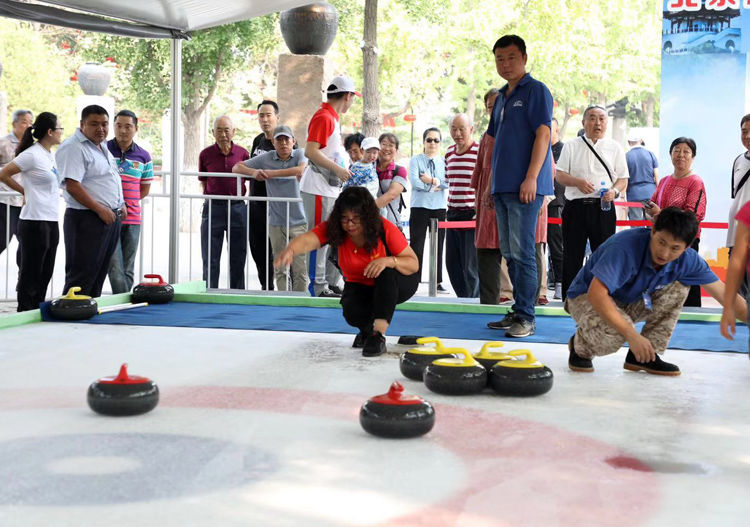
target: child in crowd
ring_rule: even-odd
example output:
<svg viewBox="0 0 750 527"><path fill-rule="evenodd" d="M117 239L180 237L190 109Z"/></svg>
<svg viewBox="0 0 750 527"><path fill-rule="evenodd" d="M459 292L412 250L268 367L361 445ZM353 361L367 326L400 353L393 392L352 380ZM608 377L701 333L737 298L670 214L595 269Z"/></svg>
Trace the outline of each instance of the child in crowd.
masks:
<svg viewBox="0 0 750 527"><path fill-rule="evenodd" d="M378 140L373 137L366 137L361 143L362 159L353 163L350 167L353 176L343 184L343 188L356 186L366 188L375 199L377 198L379 186L379 182L376 170L376 162L380 148Z"/></svg>

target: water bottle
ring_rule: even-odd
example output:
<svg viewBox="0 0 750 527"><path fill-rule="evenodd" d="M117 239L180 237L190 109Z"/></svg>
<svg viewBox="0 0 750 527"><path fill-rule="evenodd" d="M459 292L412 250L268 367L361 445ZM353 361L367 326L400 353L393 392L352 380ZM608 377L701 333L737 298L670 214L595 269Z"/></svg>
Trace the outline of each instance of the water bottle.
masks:
<svg viewBox="0 0 750 527"><path fill-rule="evenodd" d="M612 201L606 201L603 196L608 192L608 188L605 181L601 181L600 200L600 206L602 211L607 211L611 210L612 205Z"/></svg>

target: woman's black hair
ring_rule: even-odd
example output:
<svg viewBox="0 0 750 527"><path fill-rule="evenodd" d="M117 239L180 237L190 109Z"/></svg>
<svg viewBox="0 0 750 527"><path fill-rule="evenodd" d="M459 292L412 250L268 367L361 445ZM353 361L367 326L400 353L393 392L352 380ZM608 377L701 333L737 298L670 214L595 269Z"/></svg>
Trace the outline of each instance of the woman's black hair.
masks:
<svg viewBox="0 0 750 527"><path fill-rule="evenodd" d="M431 127L426 129L423 133L423 142L426 140L427 136L430 132L437 132L440 139L442 140L442 135L439 129L435 127Z"/></svg>
<svg viewBox="0 0 750 527"><path fill-rule="evenodd" d="M689 248L695 239L698 232L699 223L694 212L683 210L677 207L668 207L660 211L656 219L653 228L653 232L664 231L668 232L677 239L684 242Z"/></svg>
<svg viewBox="0 0 750 527"><path fill-rule="evenodd" d="M341 220L344 212L350 212L359 216L365 239L364 248L367 252L373 251L377 248L381 233L383 229L382 217L373 197L365 187L348 187L341 192L335 203L327 221L329 242L332 247L337 247L344 243L348 235L342 227Z"/></svg>
<svg viewBox="0 0 750 527"><path fill-rule="evenodd" d="M17 147L15 154L17 156L34 144L34 138L40 140L44 138L50 130L54 130L57 126L58 119L55 114L48 112L41 112L36 118L32 126L26 129Z"/></svg>
<svg viewBox="0 0 750 527"><path fill-rule="evenodd" d="M670 155L675 147L680 144L686 144L690 148L692 152L692 156L695 157L697 153L697 146L695 142L692 138L684 137L677 137L671 144L669 150Z"/></svg>
<svg viewBox="0 0 750 527"><path fill-rule="evenodd" d="M382 141L387 139L395 144L397 151L399 147L399 141L395 134L386 132L386 133L381 134L378 139L378 143L382 143Z"/></svg>

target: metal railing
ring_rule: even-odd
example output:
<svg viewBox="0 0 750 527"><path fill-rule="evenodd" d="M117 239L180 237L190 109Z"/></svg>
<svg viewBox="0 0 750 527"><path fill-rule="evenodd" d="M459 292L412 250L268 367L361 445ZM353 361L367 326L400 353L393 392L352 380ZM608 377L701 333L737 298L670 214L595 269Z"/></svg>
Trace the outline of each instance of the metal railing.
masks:
<svg viewBox="0 0 750 527"><path fill-rule="evenodd" d="M248 244L248 235L250 225L249 202L286 202L286 241L289 242L290 216L290 204L302 202L301 198L284 198L245 196L206 195L186 188L186 180L194 180L199 176L219 178L234 178L238 181L236 189L239 195L248 176L230 173L212 173L181 171L179 190L179 206L188 208L178 232L180 239L178 255L183 262L187 260L187 271L181 271L178 281L203 279L203 271L200 239L195 243L196 236L200 237L200 222L196 222L194 216L196 212L195 200L208 204L208 253L207 278L211 277L211 210L215 201L230 202L245 202L246 219L244 243ZM140 241L136 257L135 276L141 281L145 274L156 273L167 277L170 266L168 248L172 242L169 235L171 190L170 173L159 171L155 175L150 194L141 201L141 222ZM15 287L18 274L15 257L18 246L15 237L0 257L0 274L4 275L4 285L0 301L13 301L16 297ZM47 291L47 298L59 296L64 278L65 255L64 250L64 238L61 227L61 233L53 276ZM223 280L220 275L219 288L222 283L229 285L229 252L231 248L231 240L228 234L232 224L230 211L231 207L227 207L227 273ZM265 223L264 266L269 261L270 210L266 206ZM250 290L253 262L249 250L245 260L245 289ZM6 229L0 236L10 240L10 209L6 208ZM264 286L269 289L270 281L275 279L271 268L266 274ZM197 254L201 262L198 272L194 272L193 264ZM14 191L0 192L0 197L18 196ZM287 290L291 292L291 274L287 269ZM65 205L61 197L61 223ZM107 280L103 291L110 292Z"/></svg>

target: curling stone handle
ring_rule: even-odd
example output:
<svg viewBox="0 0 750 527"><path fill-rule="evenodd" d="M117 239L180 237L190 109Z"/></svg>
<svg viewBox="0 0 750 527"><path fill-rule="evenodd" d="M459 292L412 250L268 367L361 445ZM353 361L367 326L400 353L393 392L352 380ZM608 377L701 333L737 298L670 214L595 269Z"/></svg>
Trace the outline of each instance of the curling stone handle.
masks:
<svg viewBox="0 0 750 527"><path fill-rule="evenodd" d="M443 351L445 350L444 346L441 341L438 337L419 337L416 342L421 345L426 344L435 344L436 349L439 351Z"/></svg>
<svg viewBox="0 0 750 527"><path fill-rule="evenodd" d="M90 298L89 296L76 294L81 291L81 287L77 286L72 286L74 287L70 287L66 295L62 298L66 299L79 300L85 300Z"/></svg>
<svg viewBox="0 0 750 527"><path fill-rule="evenodd" d="M498 341L492 341L484 344L480 350L480 354L483 354L490 351L490 349L495 348L499 348L504 346L504 342Z"/></svg>
<svg viewBox="0 0 750 527"><path fill-rule="evenodd" d="M531 364L538 361L534 356L530 350L524 349L514 350L509 352L508 355L515 357L526 357L521 362L524 364Z"/></svg>
<svg viewBox="0 0 750 527"><path fill-rule="evenodd" d="M463 355L463 359L462 363L467 366L477 364L477 362L472 355L467 349L463 348L446 348L442 350L443 352L458 355Z"/></svg>
<svg viewBox="0 0 750 527"><path fill-rule="evenodd" d="M144 278L149 279L153 279L160 283L164 283L164 281L161 275L157 274L146 274L145 273Z"/></svg>

